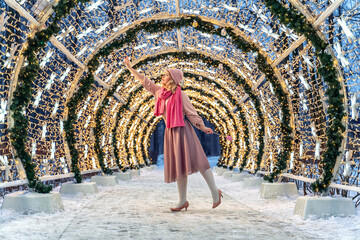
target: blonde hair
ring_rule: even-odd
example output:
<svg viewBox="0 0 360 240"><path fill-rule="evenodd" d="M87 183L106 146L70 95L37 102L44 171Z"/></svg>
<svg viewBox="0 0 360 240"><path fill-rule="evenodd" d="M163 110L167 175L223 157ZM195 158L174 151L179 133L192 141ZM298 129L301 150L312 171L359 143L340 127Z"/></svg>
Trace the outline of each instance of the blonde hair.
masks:
<svg viewBox="0 0 360 240"><path fill-rule="evenodd" d="M167 90L169 90L174 94L176 90L177 86L177 85L171 77L170 81L168 81L166 85L161 85Z"/></svg>

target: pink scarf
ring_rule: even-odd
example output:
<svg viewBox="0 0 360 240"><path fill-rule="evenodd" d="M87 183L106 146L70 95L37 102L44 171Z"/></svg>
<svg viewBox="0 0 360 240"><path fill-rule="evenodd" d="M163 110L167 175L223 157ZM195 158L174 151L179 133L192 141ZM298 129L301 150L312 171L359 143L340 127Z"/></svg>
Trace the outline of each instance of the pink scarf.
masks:
<svg viewBox="0 0 360 240"><path fill-rule="evenodd" d="M167 105L166 112L166 127L169 128L185 126L185 124L183 118L182 98L181 89L180 85L178 85L174 94L170 91L162 87L160 91L157 99L155 103L154 115L156 116L160 116L163 114L165 106L165 101L169 98Z"/></svg>

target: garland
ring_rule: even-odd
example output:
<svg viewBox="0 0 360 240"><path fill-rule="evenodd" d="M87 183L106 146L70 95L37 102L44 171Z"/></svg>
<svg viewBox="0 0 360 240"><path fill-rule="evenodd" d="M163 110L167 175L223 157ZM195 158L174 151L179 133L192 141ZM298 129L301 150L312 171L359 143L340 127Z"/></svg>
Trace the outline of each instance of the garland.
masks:
<svg viewBox="0 0 360 240"><path fill-rule="evenodd" d="M101 118L103 114L104 110L104 108L108 106L109 102L109 98L113 96L118 86L124 82L123 79L125 74L129 74L128 70L125 73L121 74L113 86L111 90L109 90L102 103L102 104L96 113L96 126L94 130L95 136L95 150L98 157L99 162L102 169L105 174L112 174L112 170L107 167L105 167L104 161L103 152L100 147L100 138L102 134ZM116 150L116 129L118 126L119 121L120 117L119 116L121 112L118 112L114 129L112 131L114 135L113 134L113 139L112 143L113 143L115 159L118 166L121 171L125 172L128 168L124 168L121 164L119 160L119 155L117 151ZM130 168L133 169L138 169L138 167L135 167L131 165ZM136 92L141 89L137 89ZM127 149L127 144L126 147Z"/></svg>
<svg viewBox="0 0 360 240"><path fill-rule="evenodd" d="M70 1L60 0L57 6L53 6L54 14L53 22L46 28L36 33L33 38L28 38L28 46L22 54L27 60L29 64L21 69L18 79L19 79L18 86L14 92L14 96L10 108L14 122L14 126L10 131L11 142L17 154L16 157L19 157L24 166L26 175L29 182L28 186L37 192L42 193L49 193L52 189L52 185L46 185L39 180L35 172L35 165L32 161L30 154L26 151L26 147L28 135L27 126L28 128L28 119L24 116L23 111L28 105L31 99L31 85L38 75L39 68L39 64L35 54L45 47L45 44L49 41L51 36L61 31L56 22L68 14L73 7L79 2L87 2L90 0L74 0Z"/></svg>
<svg viewBox="0 0 360 240"><path fill-rule="evenodd" d="M107 174L112 174L112 172L109 168L105 168L103 153L100 147L100 139L102 132L101 130L102 128L100 119L103 114L104 108L107 107L107 106L109 102L109 98L113 96L118 86L123 83L124 74L129 74L128 70L127 72L126 72L121 74L113 86L111 90L109 90L97 112L96 113L96 126L94 130L95 136L95 149L98 157L99 163L102 168L104 173ZM115 150L117 149L116 142L117 142L116 135L116 129L118 128L121 111L118 111L117 114L115 125L112 131L113 134L112 139L112 145L113 145L115 161L117 165L121 171L125 172L129 168L122 166L122 165L119 158L119 153Z"/></svg>
<svg viewBox="0 0 360 240"><path fill-rule="evenodd" d="M101 122L102 116L104 112L104 108L109 106L109 97L108 99L109 94L108 94L103 101L101 105L96 113L96 117L95 119L96 125L94 129L95 141L95 152L97 155L100 166L104 174L108 175L112 175L113 173L113 171L107 166L105 166L104 159L104 154L100 146L100 137L102 134L102 129Z"/></svg>
<svg viewBox="0 0 360 240"><path fill-rule="evenodd" d="M321 177L311 184L313 191L317 193L326 192L332 180L334 167L336 163L336 159L341 152L339 151L343 138L342 134L345 130L345 128L341 121L345 115L343 103L343 95L340 93L341 85L337 78L336 68L335 67L331 55L325 52L328 44L319 37L315 29L310 22L308 22L305 16L301 14L290 5L290 9L288 9L283 6L276 0L265 0L266 5L272 13L276 15L280 22L291 28L297 33L305 36L312 44L315 48L315 55L320 61L321 65L318 72L329 86L325 93L328 97L329 106L327 111L329 115L329 126L326 131L327 141L327 150L321 155L323 166L323 173Z"/></svg>
<svg viewBox="0 0 360 240"><path fill-rule="evenodd" d="M65 139L66 139L71 157L71 170L74 174L75 182L80 183L82 182L82 178L81 173L79 167L79 153L75 146L76 142L75 135L74 123L76 122L76 117L75 112L79 103L83 100L91 88L92 84L94 83L94 79L92 74L88 74L88 76L80 81L79 84L80 87L77 93L71 98L67 104L68 110L68 117L66 121L64 121ZM85 3L91 0L72 0L68 1L64 0L59 0L59 2L56 6L52 6L55 13L54 22L60 21L59 20L69 14L71 9L75 7L78 2ZM96 70L93 68L89 68L91 73ZM60 27L57 32L53 32L50 36L59 32Z"/></svg>
<svg viewBox="0 0 360 240"><path fill-rule="evenodd" d="M112 172L109 168L105 168L103 153L100 147L100 138L102 133L101 118L103 114L104 110L107 106L109 102L109 98L113 96L118 86L124 82L123 79L125 75L129 75L131 72L127 71L120 75L120 76L112 88L107 94L101 106L96 114L96 126L94 130L95 136L95 148L98 158L100 164L105 174L112 174ZM117 149L116 142L117 142L116 135L116 129L118 126L121 114L126 110L129 110L130 104L129 98L131 99L142 89L139 87L132 92L131 92L127 102L120 108L117 114L115 126L113 130L112 129L113 135L113 143L115 159L118 166L120 170L125 172L127 169L122 166L119 159L119 155L116 149ZM127 162L130 163L130 169L137 169L144 166L142 163L140 166L135 165L135 167L131 162L128 146L125 143L125 148L127 155ZM128 133L128 128L126 130L125 139ZM131 119L129 120L133 120L134 115L133 115Z"/></svg>
<svg viewBox="0 0 360 240"><path fill-rule="evenodd" d="M121 162L119 160L119 153L115 150L117 149L116 142L117 142L116 135L116 129L118 128L119 122L120 121L116 121L115 124L115 125L112 131L112 144L114 153L115 161L120 170L120 171L125 172L126 172L126 170L124 166L122 166ZM116 119L118 119L117 116Z"/></svg>
<svg viewBox="0 0 360 240"><path fill-rule="evenodd" d="M85 99L85 97L91 89L94 82L94 78L92 73L96 70L91 67L90 73L84 78L79 81L79 85L80 87L78 91L70 98L67 104L68 110L68 114L67 119L64 123L65 136L69 149L71 157L71 169L75 176L76 183L81 183L82 179L79 167L79 153L75 146L76 142L75 135L75 127L74 125L77 119L76 110L80 102Z"/></svg>
<svg viewBox="0 0 360 240"><path fill-rule="evenodd" d="M96 143L99 147L97 151L99 160L100 159L104 159L100 157L103 155L100 145L101 125L100 122L99 124L102 114L103 116L103 111L104 107L107 107L108 101L109 98L113 96L118 86L124 82L123 80L125 76L131 74L128 72L122 73L112 88L108 93L105 98L101 106L96 114L97 118L96 123L97 121L96 136ZM116 130L118 127L121 113L126 110L129 110L130 102L127 102L126 104L121 107L117 113L116 121L115 126L112 130L113 135L113 139L112 143L114 151L115 159L118 166L121 171L125 172L128 169L121 165L119 158L119 153L116 151L117 147L116 145L117 141L116 134ZM137 169L139 166L134 166L130 163L130 169ZM134 91L136 95L136 93L142 89L139 87ZM129 150L126 145L125 145L127 153L129 152ZM146 155L145 157L144 154L142 156L145 161L146 157ZM127 135L128 131L128 129L127 129L125 137ZM140 167L141 167L145 166L142 164L140 164ZM129 157L126 160L130 161ZM147 161L145 165L148 165ZM126 155L129 156L131 154ZM143 146L140 147L143 148Z"/></svg>
<svg viewBox="0 0 360 240"><path fill-rule="evenodd" d="M119 155L116 149L117 149L116 142L117 144L116 132L118 125L118 124L120 117L116 119L116 125L113 129L112 131L113 133L113 146L116 160L119 162L119 158ZM150 166L151 164L151 159L150 162L144 159L150 159L149 154L144 150L145 148L143 141L141 141L140 148L140 152L142 152L142 158L144 161L146 166ZM118 164L120 169L121 170L125 172L127 168L121 166L120 163ZM141 132L145 132L147 127L151 124L147 123L144 122L145 125L146 123L144 130ZM149 114L153 109L149 108L145 113ZM156 117L154 116L148 121L151 122ZM145 166L142 164L140 164L141 169L143 167ZM149 144L148 145L149 147Z"/></svg>
<svg viewBox="0 0 360 240"><path fill-rule="evenodd" d="M271 182L273 182L276 177L281 174L284 169L286 169L286 163L289 158L292 146L293 137L291 135L292 129L290 125L290 114L289 107L287 99L287 94L283 90L280 85L277 85L277 79L274 71L272 66L261 64L267 60L262 56L258 56L256 61L258 64L260 70L267 75L267 78L274 87L275 96L279 99L281 110L283 114L283 118L281 120L281 133L283 134L282 143L282 151L278 155L278 160L274 167L273 172L268 175L264 176L264 180Z"/></svg>
<svg viewBox="0 0 360 240"><path fill-rule="evenodd" d="M249 139L250 138L246 137L245 138L246 151L242 162L240 166L239 171L242 172L246 165L246 160L248 156L250 153L250 149L249 144L250 146ZM244 130L244 134L245 136L249 136L249 131L248 127L245 127ZM241 121L246 121L245 117L240 111L239 114L239 118L243 120ZM258 167L260 165L259 163ZM260 167L256 168L259 169L259 168Z"/></svg>

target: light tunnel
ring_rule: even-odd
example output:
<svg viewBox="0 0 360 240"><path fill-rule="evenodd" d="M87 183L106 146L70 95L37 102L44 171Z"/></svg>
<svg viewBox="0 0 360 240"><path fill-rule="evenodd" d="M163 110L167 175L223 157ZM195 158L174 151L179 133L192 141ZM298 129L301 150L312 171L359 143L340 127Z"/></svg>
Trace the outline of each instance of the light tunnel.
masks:
<svg viewBox="0 0 360 240"><path fill-rule="evenodd" d="M88 171L102 171L108 174L115 169L125 170L152 164L148 151L151 135L160 119L153 116L154 100L126 70L122 62L125 56L130 56L135 68L156 81L164 69L171 67L182 69L184 73L182 87L201 116L209 120L218 132L224 135L219 137L221 151L218 166L261 174L270 182L285 179L313 185L306 191L319 192L327 190L330 185L345 192L344 186L352 186L357 193L359 172L358 147L358 68L356 34L348 26L351 21L353 30L359 26L352 22L353 11L359 12L359 5L346 1L321 1L305 7L299 3L290 6L302 20L311 23L303 27L293 24L273 6L285 6L283 11L291 9L286 1L216 1L156 0L123 2L114 0L84 1L73 1L73 5L65 7L64 1L3 0L0 6L2 84L1 93L1 143L0 184L11 182L15 184L27 179L32 183L48 177L56 179L74 172L77 177ZM231 135L234 141L226 141L226 135ZM348 23L342 19L346 14Z"/></svg>

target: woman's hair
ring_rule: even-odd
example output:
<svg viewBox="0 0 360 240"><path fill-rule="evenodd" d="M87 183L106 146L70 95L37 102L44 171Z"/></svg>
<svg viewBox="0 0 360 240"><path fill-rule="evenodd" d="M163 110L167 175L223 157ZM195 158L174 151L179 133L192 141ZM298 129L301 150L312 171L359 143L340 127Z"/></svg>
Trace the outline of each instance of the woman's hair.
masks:
<svg viewBox="0 0 360 240"><path fill-rule="evenodd" d="M162 86L167 90L169 90L174 94L176 90L177 86L177 85L172 78L166 83L168 84Z"/></svg>

